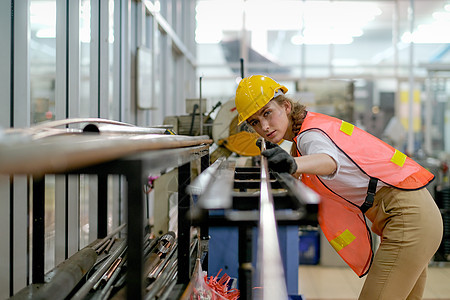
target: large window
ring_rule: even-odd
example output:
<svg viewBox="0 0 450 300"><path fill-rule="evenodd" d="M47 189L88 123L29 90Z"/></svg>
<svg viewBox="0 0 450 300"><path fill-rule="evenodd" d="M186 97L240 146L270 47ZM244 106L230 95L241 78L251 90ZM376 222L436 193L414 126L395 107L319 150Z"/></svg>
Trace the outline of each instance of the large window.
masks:
<svg viewBox="0 0 450 300"><path fill-rule="evenodd" d="M96 104L96 101L92 100L90 96L91 68L91 4L90 0L82 0L80 3L80 11L79 22L80 26L79 30L80 48L80 117L92 117L90 109L93 104Z"/></svg>
<svg viewBox="0 0 450 300"><path fill-rule="evenodd" d="M29 50L31 113L31 125L55 119L55 85L56 63L56 0L43 1L39 0L30 0L30 29ZM48 254L45 258L45 271L49 271L54 267L55 261L54 251L55 247L55 176L46 176L45 195L45 252Z"/></svg>
<svg viewBox="0 0 450 300"><path fill-rule="evenodd" d="M56 0L50 0L44 1L40 0L30 0L30 39L29 43L30 71L31 118L31 123L34 124L45 121L55 119L55 85L56 63Z"/></svg>
<svg viewBox="0 0 450 300"><path fill-rule="evenodd" d="M206 78L228 79L233 80L241 74L239 60L244 57L244 69L248 74L265 73L289 80L323 78L363 78L409 76L410 41L414 41L414 55L415 75L424 78L426 74L425 70L417 66L425 62L449 60L448 49L449 35L445 33L450 23L450 7L445 0L414 0L414 15L408 15L410 0L386 1L352 1L310 0L300 1L282 0L278 1L238 0L225 1L217 0L198 0L196 12L197 27L196 32L198 72ZM223 91L214 85L204 87L204 93L220 95ZM412 16L414 26L412 34L410 28Z"/></svg>
<svg viewBox="0 0 450 300"><path fill-rule="evenodd" d="M232 100L242 72L247 76L254 74L267 74L289 87L289 92L305 103L310 110L317 110L347 119L380 137L384 136L388 124L401 123L402 130L396 130L400 134L388 137L404 150L407 135L410 154L423 146L423 128L421 124L424 102L430 101L424 84L428 76L425 64L448 64L450 57L450 37L447 33L450 23L450 4L444 0L351 1L315 0L294 1L288 0L272 1L258 0L198 0L196 10L197 74L204 76L203 94L212 105L224 99ZM243 69L240 63L240 58L244 59ZM416 138L413 144L411 136Z"/></svg>
<svg viewBox="0 0 450 300"><path fill-rule="evenodd" d="M115 9L114 0L109 0L108 3L109 28L108 29L108 59L109 57L108 66L108 95L109 119L120 120L119 111L119 102L114 100L119 99L116 97L115 99L115 85L116 83L114 79L115 71L115 64L118 64L120 62L116 59L115 52L115 45L121 40L117 41L115 39L116 35L116 31L119 32L119 28L118 24L115 24L115 19L114 17L115 13Z"/></svg>

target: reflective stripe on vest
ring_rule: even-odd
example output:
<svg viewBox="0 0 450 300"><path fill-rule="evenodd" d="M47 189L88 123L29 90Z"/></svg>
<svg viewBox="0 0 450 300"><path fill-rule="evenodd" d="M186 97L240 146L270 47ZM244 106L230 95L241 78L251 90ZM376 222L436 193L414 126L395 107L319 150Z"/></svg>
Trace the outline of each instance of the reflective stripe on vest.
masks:
<svg viewBox="0 0 450 300"><path fill-rule="evenodd" d="M319 204L318 220L322 231L327 239L336 251L358 276L362 277L368 272L373 258L372 241L370 231L367 226L364 214L359 207L345 200L325 187L318 177L314 175L302 174L302 182L306 185L314 190L321 196L321 200Z"/></svg>

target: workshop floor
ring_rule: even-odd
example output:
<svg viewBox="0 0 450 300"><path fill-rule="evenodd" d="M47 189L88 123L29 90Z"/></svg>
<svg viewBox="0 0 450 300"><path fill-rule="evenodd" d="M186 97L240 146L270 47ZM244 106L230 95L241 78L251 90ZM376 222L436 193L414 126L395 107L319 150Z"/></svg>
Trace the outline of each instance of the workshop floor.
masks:
<svg viewBox="0 0 450 300"><path fill-rule="evenodd" d="M305 300L353 300L357 299L360 291L364 282L364 278L361 279L356 276L350 268L344 267L333 267L311 266L301 265L299 268L299 292ZM429 269L426 289L424 295L424 300L446 299L450 300L450 265L444 266L430 266Z"/></svg>

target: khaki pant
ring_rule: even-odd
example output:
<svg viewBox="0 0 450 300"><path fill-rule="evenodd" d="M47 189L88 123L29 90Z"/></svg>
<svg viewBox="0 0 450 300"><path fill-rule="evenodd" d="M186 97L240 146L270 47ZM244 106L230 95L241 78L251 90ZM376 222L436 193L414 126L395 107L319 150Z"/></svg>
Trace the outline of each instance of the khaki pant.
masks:
<svg viewBox="0 0 450 300"><path fill-rule="evenodd" d="M381 243L376 253L359 298L363 300L372 299L381 300L422 299L425 286L428 263L440 245L443 233L442 217L432 197L426 188L416 191L404 191L388 187L384 187L376 193L373 207L366 212L366 216L372 223L372 231L381 236Z"/></svg>

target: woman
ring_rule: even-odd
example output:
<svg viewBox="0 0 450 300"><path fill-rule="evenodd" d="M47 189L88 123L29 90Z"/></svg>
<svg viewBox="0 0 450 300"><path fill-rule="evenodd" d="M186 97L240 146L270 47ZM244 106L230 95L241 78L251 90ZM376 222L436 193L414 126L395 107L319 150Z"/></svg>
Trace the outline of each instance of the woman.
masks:
<svg viewBox="0 0 450 300"><path fill-rule="evenodd" d="M247 122L267 143L262 155L266 156L271 170L278 172L288 172L299 178L321 196L319 211L319 222L322 230L333 247L347 263L361 277L367 275L359 299L422 299L428 264L441 242L443 231L441 215L432 197L425 187L434 178L432 174L399 151L373 136L347 122L321 114L306 111L303 105L295 103L285 96L287 89L269 77L260 75L255 75L243 79L237 88L235 102L238 113L239 123ZM381 237L381 243L374 257L371 248L372 242L365 216L372 222L372 231ZM292 156L276 145L283 140L294 141Z"/></svg>

